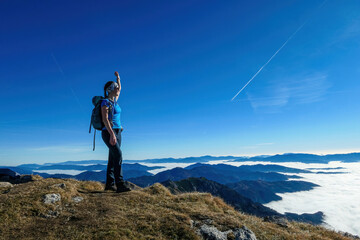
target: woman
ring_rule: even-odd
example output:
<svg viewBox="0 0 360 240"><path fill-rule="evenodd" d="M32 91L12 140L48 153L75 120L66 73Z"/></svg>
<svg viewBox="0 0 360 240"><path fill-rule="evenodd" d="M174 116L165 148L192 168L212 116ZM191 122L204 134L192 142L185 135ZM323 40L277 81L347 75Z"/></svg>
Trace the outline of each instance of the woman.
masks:
<svg viewBox="0 0 360 240"><path fill-rule="evenodd" d="M120 117L121 109L117 102L117 100L120 94L121 87L120 78L118 72L115 72L115 76L117 77L117 82L110 81L105 84L104 89L104 95L105 99L102 101L101 106L102 120L105 126L102 130L102 138L105 143L109 149L107 172L105 190L112 190L118 192L125 192L130 190L125 184L122 173L122 153L120 148L121 144L121 133L123 129L121 125Z"/></svg>

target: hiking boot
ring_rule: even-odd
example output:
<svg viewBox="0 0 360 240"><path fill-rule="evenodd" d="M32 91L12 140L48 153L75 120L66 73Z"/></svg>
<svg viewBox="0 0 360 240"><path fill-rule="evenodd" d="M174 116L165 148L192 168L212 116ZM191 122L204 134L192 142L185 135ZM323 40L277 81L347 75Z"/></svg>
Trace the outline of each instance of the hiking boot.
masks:
<svg viewBox="0 0 360 240"><path fill-rule="evenodd" d="M106 192L106 190L117 191L117 189L115 185L106 185L104 189Z"/></svg>
<svg viewBox="0 0 360 240"><path fill-rule="evenodd" d="M119 184L117 187L117 191L115 192L119 193L131 191L131 189L124 184Z"/></svg>

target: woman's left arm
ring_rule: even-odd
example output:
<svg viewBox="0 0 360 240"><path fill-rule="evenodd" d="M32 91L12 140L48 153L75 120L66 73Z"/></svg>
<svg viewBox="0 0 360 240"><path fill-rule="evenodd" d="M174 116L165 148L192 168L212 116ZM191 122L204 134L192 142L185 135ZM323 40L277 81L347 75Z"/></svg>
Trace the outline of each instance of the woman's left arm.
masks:
<svg viewBox="0 0 360 240"><path fill-rule="evenodd" d="M117 83L119 86L120 92L121 90L121 85L119 73L117 71L114 73L117 78ZM117 102L119 96L117 96L116 99Z"/></svg>

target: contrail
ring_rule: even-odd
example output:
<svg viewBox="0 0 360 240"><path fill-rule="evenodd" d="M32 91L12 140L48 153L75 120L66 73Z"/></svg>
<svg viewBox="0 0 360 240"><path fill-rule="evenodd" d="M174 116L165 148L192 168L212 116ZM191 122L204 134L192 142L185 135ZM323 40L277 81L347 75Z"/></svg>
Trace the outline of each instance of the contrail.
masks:
<svg viewBox="0 0 360 240"><path fill-rule="evenodd" d="M60 73L61 73L64 80L65 80L65 75L61 67L58 63L53 53L51 53L51 55L54 61L58 68ZM75 92L69 83L68 84L70 89L72 93L72 94L76 100L79 106L82 108L82 103L81 105L80 101Z"/></svg>
<svg viewBox="0 0 360 240"><path fill-rule="evenodd" d="M284 43L271 57L254 75L252 77L245 85L231 100L232 101L240 94L253 79L259 74L262 70L278 53L289 41L290 40L297 34L310 19L313 16L311 16L293 33ZM324 6L324 4L329 0L325 0L319 7L320 8Z"/></svg>

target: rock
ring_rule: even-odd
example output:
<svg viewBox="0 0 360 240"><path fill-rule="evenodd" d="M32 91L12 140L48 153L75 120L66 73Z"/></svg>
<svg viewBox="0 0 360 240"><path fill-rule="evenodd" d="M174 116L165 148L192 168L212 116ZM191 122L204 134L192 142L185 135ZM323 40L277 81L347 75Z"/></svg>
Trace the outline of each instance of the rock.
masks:
<svg viewBox="0 0 360 240"><path fill-rule="evenodd" d="M15 179L16 178L20 177L20 174L7 168L1 168L0 171L0 177L6 177Z"/></svg>
<svg viewBox="0 0 360 240"><path fill-rule="evenodd" d="M255 240L257 239L254 233L245 226L242 226L244 227L234 230L235 240Z"/></svg>
<svg viewBox="0 0 360 240"><path fill-rule="evenodd" d="M288 227L288 223L285 218L277 216L265 216L263 220L267 222L272 222L282 227L286 228Z"/></svg>
<svg viewBox="0 0 360 240"><path fill-rule="evenodd" d="M59 216L63 209L60 205L56 205L55 208L55 210L48 210L47 214L42 214L42 217L49 218L55 218Z"/></svg>
<svg viewBox="0 0 360 240"><path fill-rule="evenodd" d="M360 237L356 235L353 235L347 232L344 232L340 231L339 233L344 236L350 238L355 239L353 240L357 240L360 239Z"/></svg>
<svg viewBox="0 0 360 240"><path fill-rule="evenodd" d="M7 182L0 182L0 188L12 188L13 186L11 183Z"/></svg>
<svg viewBox="0 0 360 240"><path fill-rule="evenodd" d="M43 178L38 175L19 175L19 174L8 169L0 169L0 180L1 182L4 181L14 184L26 183L32 181L36 181L41 179ZM4 171L7 170L9 171ZM6 175L7 174L9 175Z"/></svg>
<svg viewBox="0 0 360 240"><path fill-rule="evenodd" d="M190 227L193 228L194 226L194 222L195 224L194 220L190 219Z"/></svg>
<svg viewBox="0 0 360 240"><path fill-rule="evenodd" d="M207 225L213 224L213 220L211 219L207 219L203 220L204 224L208 224Z"/></svg>
<svg viewBox="0 0 360 240"><path fill-rule="evenodd" d="M43 201L45 204L49 204L57 202L61 200L61 195L57 193L52 193L54 194L47 194L43 196Z"/></svg>
<svg viewBox="0 0 360 240"><path fill-rule="evenodd" d="M199 229L200 236L201 234L205 240L227 240L227 233L219 231L216 227L203 224Z"/></svg>
<svg viewBox="0 0 360 240"><path fill-rule="evenodd" d="M199 221L195 220L190 220L190 225L191 223L192 228L199 228L203 223Z"/></svg>
<svg viewBox="0 0 360 240"><path fill-rule="evenodd" d="M58 211L54 211L50 210L49 209L48 214L44 215L45 218L54 218L59 216L59 212Z"/></svg>
<svg viewBox="0 0 360 240"><path fill-rule="evenodd" d="M73 197L72 199L75 203L79 203L79 202L83 201L83 197L79 196L75 196L77 197Z"/></svg>
<svg viewBox="0 0 360 240"><path fill-rule="evenodd" d="M66 188L66 184L65 183L61 183L59 184L55 184L51 186L54 187L58 187L64 189Z"/></svg>

